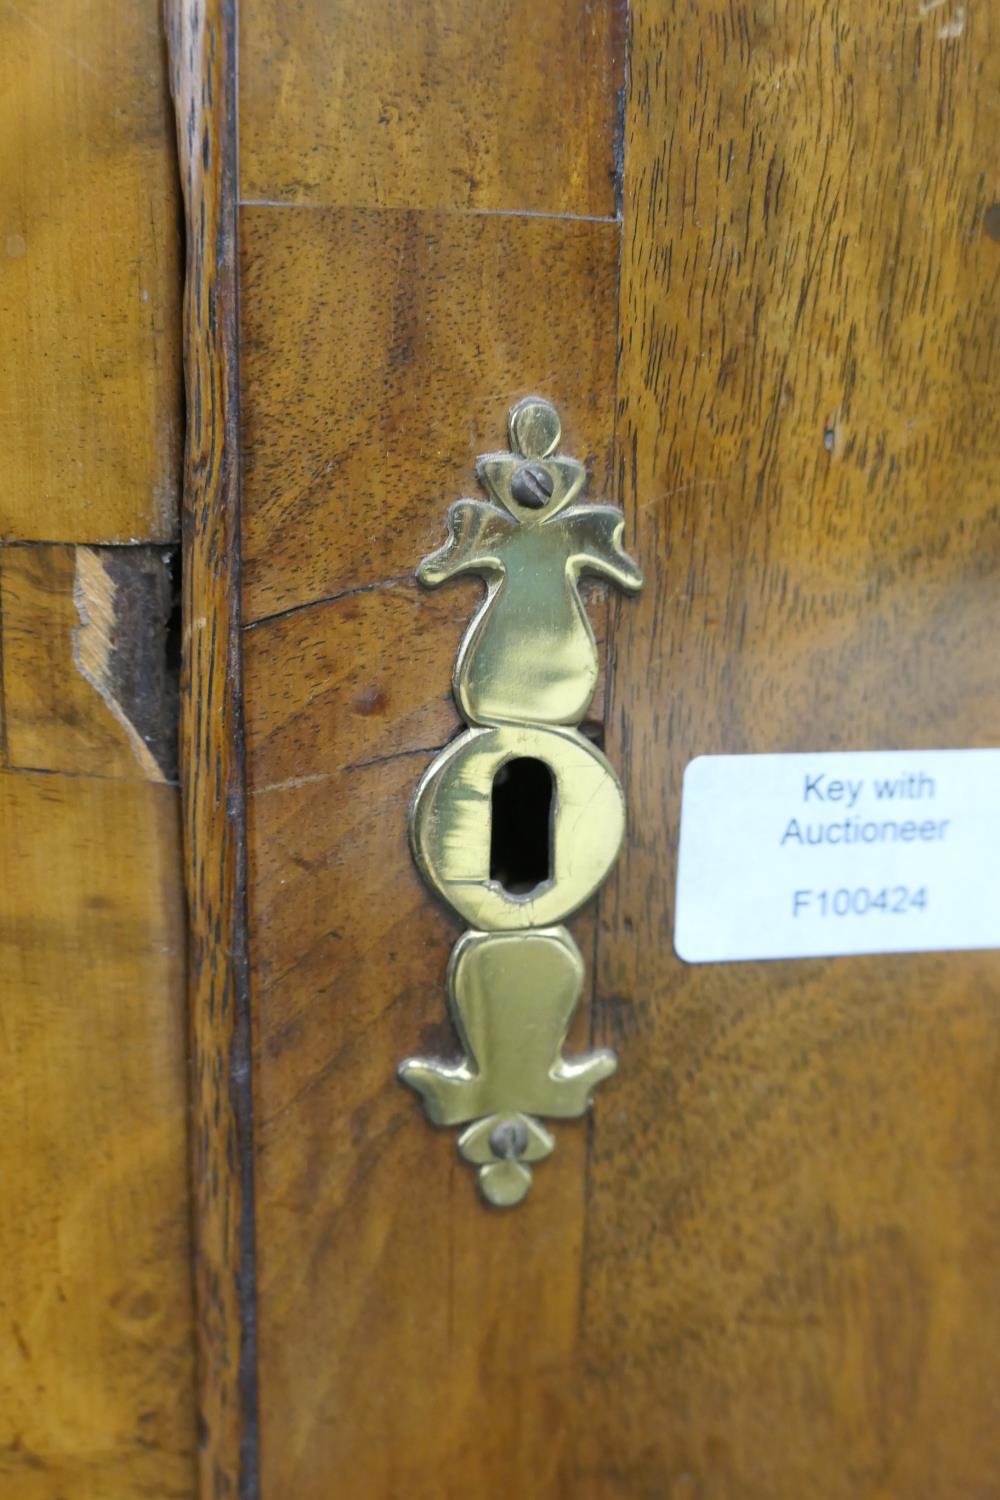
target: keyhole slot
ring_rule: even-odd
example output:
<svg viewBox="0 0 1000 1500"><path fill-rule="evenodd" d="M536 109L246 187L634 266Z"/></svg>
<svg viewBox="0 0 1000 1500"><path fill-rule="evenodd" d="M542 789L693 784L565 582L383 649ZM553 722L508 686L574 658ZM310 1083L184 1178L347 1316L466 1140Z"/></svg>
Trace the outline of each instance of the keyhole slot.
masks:
<svg viewBox="0 0 1000 1500"><path fill-rule="evenodd" d="M551 768L538 758L518 757L506 762L498 768L493 780L491 799L490 879L511 896L524 897L552 879L554 867L554 823L555 783Z"/></svg>

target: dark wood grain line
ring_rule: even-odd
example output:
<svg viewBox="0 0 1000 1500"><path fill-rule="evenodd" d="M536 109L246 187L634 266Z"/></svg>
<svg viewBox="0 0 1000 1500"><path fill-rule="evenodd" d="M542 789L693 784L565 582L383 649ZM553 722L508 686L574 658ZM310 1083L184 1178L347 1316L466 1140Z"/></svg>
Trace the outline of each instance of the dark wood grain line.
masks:
<svg viewBox="0 0 1000 1500"><path fill-rule="evenodd" d="M264 626L270 625L307 610L311 610L337 603L354 595L401 587L412 581L413 574L389 578L345 589L339 592L308 600L248 621L242 628L247 631L252 631Z"/></svg>
<svg viewBox="0 0 1000 1500"><path fill-rule="evenodd" d="M245 799L240 626L240 515L236 199L236 21L234 0L167 0L166 14L187 229L187 268L184 307L184 359L188 417L182 518L184 660L181 687L181 770L189 928L189 997L192 1058L192 1152L200 1427L200 1481L202 1500L255 1500L258 1495L257 1388L249 1000L247 952Z"/></svg>

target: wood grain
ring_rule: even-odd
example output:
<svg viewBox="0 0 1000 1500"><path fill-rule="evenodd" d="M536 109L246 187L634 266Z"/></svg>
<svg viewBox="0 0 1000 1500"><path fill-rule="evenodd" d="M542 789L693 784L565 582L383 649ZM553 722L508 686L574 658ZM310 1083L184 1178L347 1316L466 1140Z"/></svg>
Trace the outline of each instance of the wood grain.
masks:
<svg viewBox="0 0 1000 1500"><path fill-rule="evenodd" d="M403 0L311 0L292 7L275 0L243 0L241 7L241 193L246 198L360 208L509 210L611 216L615 211L615 158L618 94L624 75L624 0L549 0L540 6L531 0L423 0L419 5Z"/></svg>
<svg viewBox="0 0 1000 1500"><path fill-rule="evenodd" d="M395 1079L395 1065L408 1050L453 1053L456 1044L446 1017L443 978L457 927L431 904L408 855L405 812L420 772L459 723L449 690L455 648L479 592L474 584L430 595L409 582L355 593L256 625L245 632L248 774L250 789L250 929L256 1027L255 1114L263 1495L292 1491L303 1500L326 1495L331 1471L350 1473L359 1493L426 1497L516 1489L529 1461L547 1481L568 1472L579 1289L585 1126L562 1128L556 1158L523 1216L500 1221L478 1200L474 1182L446 1133L433 1132ZM509 1414L483 1433L483 1404ZM592 938L586 919L575 926L585 952ZM434 1466L427 1463L427 1432L436 1430ZM586 1018L581 1016L572 1045L585 1041ZM511 1423L523 1445L510 1451Z"/></svg>
<svg viewBox="0 0 1000 1500"><path fill-rule="evenodd" d="M157 5L98 0L83 7L74 0L23 0L0 7L0 179L5 184L0 243L0 446L4 458L4 482L0 505L0 538L74 542L167 541L176 531L181 439L178 195L170 126L162 29Z"/></svg>
<svg viewBox="0 0 1000 1500"><path fill-rule="evenodd" d="M257 208L241 211L243 358L245 617L249 622L322 598L404 576L440 541L448 502L476 490L474 457L504 445L507 407L534 389L559 401L567 448L590 462L595 494L610 486L618 227L612 224L560 220Z"/></svg>
<svg viewBox="0 0 1000 1500"><path fill-rule="evenodd" d="M169 557L161 548L78 548L58 546L7 547L0 555L0 626L2 632L9 763L14 767L158 781L176 780L176 682L167 660L167 632L173 599Z"/></svg>
<svg viewBox="0 0 1000 1500"><path fill-rule="evenodd" d="M244 637L248 696L253 707L246 724L246 745L255 796L285 787L266 778L294 769L290 782L319 781L333 770L358 771L396 756L436 751L463 726L452 695L450 671L467 624L483 594L481 583L465 578L433 593L411 579L384 588L364 590L248 628ZM605 585L586 579L580 588L594 626L599 650L603 651L607 603ZM603 725L604 681L601 676L585 723L596 733ZM396 671L399 643L405 643L406 672Z"/></svg>
<svg viewBox="0 0 1000 1500"><path fill-rule="evenodd" d="M239 591L240 549L239 494L238 335L236 315L235 85L235 12L228 0L171 0L167 16L187 237L187 266L184 296L184 360L188 407L182 523L184 581L181 749L185 870L189 932L188 995L192 1060L192 1142L199 1399L201 1500L254 1500L257 1494L255 1303L245 893L245 829Z"/></svg>
<svg viewBox="0 0 1000 1500"><path fill-rule="evenodd" d="M485 1207L449 1133L433 1131L395 1078L395 1066L407 1051L457 1052L445 1009L444 972L459 927L429 901L407 850L406 811L417 779L434 754L410 749L454 728L455 708L429 684L449 681L449 652L437 645L437 663L409 657L406 673L386 672L386 644L438 600L391 590L339 600L248 632L246 684L250 726L251 937L257 1023L255 1094L263 1492L319 1500L329 1493L330 1473L349 1474L358 1495L441 1497L517 1493L529 1470L544 1494L571 1470L586 1129L579 1121L561 1127L554 1161L538 1171L533 1197L517 1215L502 1217ZM584 952L592 946L589 924L574 925ZM571 1045L584 1044L587 1018L581 1017ZM317 669L339 649L340 661L325 676Z"/></svg>
<svg viewBox="0 0 1000 1500"><path fill-rule="evenodd" d="M619 229L614 222L426 211L467 206L455 189L475 133L494 127L439 59L418 88L416 36L429 32L446 7L367 9L365 48L388 30L400 57L364 55L339 91L296 95L300 68L314 66L348 7L307 6L267 22L282 31L283 62L265 80L263 59L275 56L257 6L241 15L244 193L252 191L265 133L289 162L303 140L328 208L247 205L240 214L250 932L254 1021L262 1494L324 1500L339 1473L359 1495L439 1497L564 1491L573 1467L586 1126L567 1124L522 1213L500 1218L479 1200L452 1138L430 1128L394 1076L407 1052L455 1053L443 986L448 954L459 929L429 900L409 857L405 816L418 777L436 749L459 727L450 691L454 655L479 587L468 582L433 595L416 588L412 574L421 557L441 542L449 502L476 493L476 454L505 446L507 406L534 389L560 404L566 447L589 461L594 496L609 493ZM503 33L510 52L496 61L510 156L491 155L475 204L594 207L565 172L566 149L612 162L610 130L583 142L580 119L615 117L614 85L603 62L581 78L581 50L606 41L620 21L620 7L592 7L570 41L564 76L543 79L536 60L512 83L528 38L546 36L564 8L462 7L440 33L441 57L480 63L482 44ZM402 126L378 149L366 127L370 96L351 96L368 67L392 70ZM561 99L572 81L579 96L541 139L529 130L528 101ZM602 640L607 600L596 590L590 603ZM588 952L593 936L586 918L574 928ZM473 121L463 142L447 122ZM611 212L606 176L598 212Z"/></svg>
<svg viewBox="0 0 1000 1500"><path fill-rule="evenodd" d="M1000 732L997 325L998 246L984 231L984 212L1000 192L993 141L999 124L996 15L987 8L844 3L753 8L638 0L633 7L627 142L618 454L631 543L648 576L642 600L615 611L608 753L625 769L634 832L600 906L597 1035L622 1053L616 1100L593 1135L584 1303L586 1394L577 1492L622 1500L663 1495L738 1500L924 1500L1000 1489L993 1419L998 1396L995 1270L1000 1243L997 955L911 955L687 968L672 955L671 930L681 772L702 753L992 745Z"/></svg>
<svg viewBox="0 0 1000 1500"><path fill-rule="evenodd" d="M179 798L175 786L175 701L166 640L172 587L163 546L97 547L95 541L168 541L176 534L180 429L177 193L159 13L156 6L26 2L0 8L0 167L5 187L0 243L0 424L4 477L0 549L0 696L4 731L0 760L0 1035L4 1105L0 1165L5 1197L0 1239L0 1493L14 1500L193 1500L195 1493L194 1315L191 1296ZM40 537L78 545L36 545Z"/></svg>
<svg viewBox="0 0 1000 1500"><path fill-rule="evenodd" d="M245 208L242 263L250 896L254 980L263 1494L324 1498L336 1473L366 1496L529 1495L619 1500L931 1500L1000 1489L992 1430L998 1390L993 1272L999 1250L996 957L970 953L686 968L672 954L674 863L683 765L703 752L994 744L1000 731L996 367L998 60L990 11L887 0L749 7L642 0L633 5L618 340L613 322L618 226L454 211L531 207L533 149L514 118L509 178L527 185L520 200L469 198L467 149L450 134L440 58L468 55L445 31L426 68L422 32L444 7L367 9L398 93L375 145L368 111L383 104L367 58L328 99L315 80L334 76L351 9L311 3L286 14L249 0L244 11L245 192L323 206ZM498 443L497 410L533 387L568 405L567 445L589 458L603 490L615 409L615 482L648 583L640 602L611 606L607 748L627 779L632 833L618 872L578 933L596 973L595 1039L617 1046L622 1068L586 1132L567 1128L524 1209L499 1217L480 1205L448 1138L429 1130L391 1076L404 1050L452 1051L442 1005L442 973L456 930L423 892L405 849L405 810L420 771L457 722L445 691L472 588L425 598L409 582L413 565L438 538L445 502L472 489L474 454ZM422 155L432 131L441 147L432 199ZM513 117L537 83L506 92Z"/></svg>
<svg viewBox="0 0 1000 1500"><path fill-rule="evenodd" d="M177 791L145 782L3 772L0 776L0 999L4 1118L0 1149L5 1208L0 1223L0 1314L6 1334L0 1345L0 1494L23 1500L92 1496L110 1500L190 1500L194 1493L193 1343L189 1267L183 995L184 942Z"/></svg>

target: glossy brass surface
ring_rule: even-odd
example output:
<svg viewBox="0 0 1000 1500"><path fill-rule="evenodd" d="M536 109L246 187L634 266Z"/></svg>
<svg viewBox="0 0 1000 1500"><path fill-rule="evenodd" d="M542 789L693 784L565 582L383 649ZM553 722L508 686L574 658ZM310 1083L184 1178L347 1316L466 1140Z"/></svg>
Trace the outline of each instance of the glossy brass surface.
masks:
<svg viewBox="0 0 1000 1500"><path fill-rule="evenodd" d="M605 577L630 593L641 588L641 574L622 548L623 516L611 505L573 505L585 482L584 466L572 458L545 456L550 439L558 440L558 418L548 425L535 414L544 403L523 403L511 416L512 441L526 444L521 455L497 454L480 457L476 472L495 504L462 499L450 508L448 542L419 566L417 577L432 588L464 572L478 573L487 581L487 593L462 642L454 671L454 691L463 715L470 724L579 724L592 698L598 674L597 646L576 585L583 571ZM549 492L540 508L517 499L518 480L527 471L541 479L539 497Z"/></svg>
<svg viewBox="0 0 1000 1500"><path fill-rule="evenodd" d="M453 742L437 757L418 787L411 814L411 834L415 858L428 885L474 927L508 931L558 923L583 904L601 884L618 854L626 823L623 791L608 761L594 745L573 729L519 724L474 728ZM531 757L548 764L556 784L550 835L553 857L550 877L525 894L512 894L490 877L491 805L494 777L504 764L518 757Z"/></svg>
<svg viewBox="0 0 1000 1500"><path fill-rule="evenodd" d="M531 1178L493 1170L496 1159L534 1162L550 1154L555 1142L531 1117L574 1118L586 1111L593 1088L616 1069L615 1055L605 1049L574 1060L563 1059L561 1050L582 992L585 968L575 943L564 927L497 935L475 931L464 934L454 950L448 976L449 1005L465 1056L453 1066L419 1059L407 1060L400 1069L402 1079L421 1094L429 1119L440 1126L478 1122L460 1138L459 1148L466 1159L479 1165L482 1190L492 1199L491 1185L502 1181L506 1195L518 1179L526 1191ZM506 1121L515 1126L498 1148L497 1132Z"/></svg>
<svg viewBox="0 0 1000 1500"><path fill-rule="evenodd" d="M625 829L624 795L607 758L576 729L592 698L599 666L594 635L578 592L580 574L591 572L635 593L642 576L622 547L623 517L613 506L576 504L586 480L582 463L555 453L560 437L559 418L550 403L531 397L511 410L511 452L480 457L476 472L493 502L459 500L449 511L449 538L418 570L419 581L432 588L463 572L477 573L487 581L486 597L466 631L455 665L453 692L470 729L440 752L420 782L410 812L410 837L415 859L429 887L472 926L455 947L448 975L449 1008L465 1055L455 1063L411 1057L399 1067L400 1078L421 1095L429 1120L438 1125L468 1125L457 1143L462 1157L478 1167L481 1192L495 1206L510 1206L522 1200L531 1185L531 1165L552 1153L555 1141L536 1116L570 1119L586 1112L594 1087L616 1069L615 1055L605 1049L568 1061L561 1050L582 990L584 970L578 948L560 922L592 896L616 859ZM509 888L491 868L497 778L511 763L528 760L547 766L554 790L547 832L549 867L528 890Z"/></svg>

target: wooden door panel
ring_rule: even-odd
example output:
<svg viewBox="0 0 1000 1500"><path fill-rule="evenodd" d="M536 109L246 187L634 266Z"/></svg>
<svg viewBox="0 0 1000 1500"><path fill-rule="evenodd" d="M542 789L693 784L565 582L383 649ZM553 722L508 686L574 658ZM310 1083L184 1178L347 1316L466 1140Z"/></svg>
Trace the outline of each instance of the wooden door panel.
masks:
<svg viewBox="0 0 1000 1500"><path fill-rule="evenodd" d="M352 213L257 205L242 210L245 595L251 946L255 1019L255 1137L262 1485L325 1495L331 1463L366 1493L451 1494L518 1471L503 1428L481 1434L481 1400L519 1405L526 1452L540 1453L554 1422L565 1431L567 1379L576 1359L585 1133L570 1134L544 1214L549 1234L511 1220L506 1256L495 1258L492 1220L479 1210L451 1142L426 1130L393 1074L403 1052L424 1045L451 1050L441 984L455 927L429 903L406 849L406 808L421 769L459 724L450 696L451 665L472 586L437 600L412 585L412 568L443 536L447 498L475 491L474 455L503 443L506 406L532 389L564 386L566 431L606 485L610 480L618 231L614 221L386 212ZM545 1368L546 1401L518 1377L530 1349ZM406 1305L417 1265L427 1298L427 1316ZM441 1411L449 1414L431 1466L424 1447ZM569 1448L557 1440L547 1467L562 1472ZM570 372L562 377L568 328L575 342ZM560 1266L558 1286L547 1289L554 1254ZM513 1286L530 1289L514 1307Z"/></svg>
<svg viewBox="0 0 1000 1500"><path fill-rule="evenodd" d="M364 6L340 0L240 6L238 132L233 8L179 3L213 87L182 92L189 221L197 228L188 374L214 376L191 489L192 623L205 647L190 680L188 758L225 872L220 906L194 892L205 1172L202 1299L213 1311L204 1480L219 1495L577 1496L603 1500L918 1500L995 1491L992 1273L1000 1227L995 1178L996 957L974 953L686 966L672 952L675 860L684 765L705 753L990 746L997 736L996 295L1000 188L990 150L998 105L993 16L954 4L721 5L638 0L629 8L627 91L622 6ZM638 602L590 597L606 667L589 719L627 785L631 827L616 873L574 927L594 993L577 1035L616 1047L621 1069L583 1125L564 1129L526 1204L505 1216L481 1205L451 1140L430 1130L392 1071L409 1051L452 1052L442 980L457 927L426 895L406 849L406 806L421 772L459 725L449 694L453 657L476 593L468 584L425 595L412 569L441 540L448 503L475 492L475 456L503 445L506 407L532 390L559 403L567 449L588 459L592 497L618 501L648 582ZM221 349L205 333L215 293L224 299ZM246 907L242 904L243 744L246 750Z"/></svg>
<svg viewBox="0 0 1000 1500"><path fill-rule="evenodd" d="M163 35L156 2L41 3L0 8L0 356L0 1074L0 1182L0 1495L5 1500L192 1500L197 1488L185 1040L183 879L176 755L176 672L169 643L181 479L180 256L179 207Z"/></svg>
<svg viewBox="0 0 1000 1500"><path fill-rule="evenodd" d="M689 967L673 956L671 938L681 772L694 755L841 748L971 747L996 743L999 540L996 498L996 245L982 229L996 175L982 117L995 109L995 39L986 13L957 34L957 10L844 4L750 12L641 2L633 7L626 171L619 381L622 498L649 582L639 602L613 610L608 752L626 771L634 833L600 900L596 1034L622 1052L621 1074L593 1137L583 1318L587 1332L588 1464L599 1493L631 1498L669 1492L725 1497L990 1494L1000 1478L987 1430L997 1391L993 1286L1000 1222L993 1172L1000 1139L991 1083L998 1053L995 954L931 954Z"/></svg>

